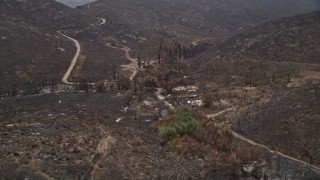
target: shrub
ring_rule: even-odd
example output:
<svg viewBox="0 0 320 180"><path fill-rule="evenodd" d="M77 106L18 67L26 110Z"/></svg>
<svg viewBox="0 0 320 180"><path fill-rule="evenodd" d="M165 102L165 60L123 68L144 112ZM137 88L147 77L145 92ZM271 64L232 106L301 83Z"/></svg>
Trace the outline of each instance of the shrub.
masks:
<svg viewBox="0 0 320 180"><path fill-rule="evenodd" d="M205 108L209 108L212 107L213 103L213 97L209 94L205 94L203 97L203 103Z"/></svg>
<svg viewBox="0 0 320 180"><path fill-rule="evenodd" d="M76 87L77 90L88 92L89 88L88 82L87 79L83 78L79 78L78 83Z"/></svg>
<svg viewBox="0 0 320 180"><path fill-rule="evenodd" d="M177 133L175 128L171 126L163 126L165 127L160 127L159 130L159 134L161 138L165 140L169 140L175 137Z"/></svg>
<svg viewBox="0 0 320 180"><path fill-rule="evenodd" d="M273 67L272 65L269 69L268 75L271 79L271 82L275 82L278 76L278 68L277 67L273 65Z"/></svg>
<svg viewBox="0 0 320 180"><path fill-rule="evenodd" d="M180 154L181 152L182 154L182 149L183 151L182 146L183 145L177 144L175 147L176 152Z"/></svg>
<svg viewBox="0 0 320 180"><path fill-rule="evenodd" d="M179 112L177 116L170 116L161 123L161 127L159 129L159 133L161 138L168 140L178 135L181 137L187 137L194 138L200 141L202 141L203 138L205 134L205 128L201 127L197 120L193 117L192 112L186 107L182 107Z"/></svg>
<svg viewBox="0 0 320 180"><path fill-rule="evenodd" d="M203 140L207 143L211 145L216 145L218 141L219 137L220 139L218 129L213 123L208 123L210 124L207 124L205 128L206 128L205 135Z"/></svg>
<svg viewBox="0 0 320 180"><path fill-rule="evenodd" d="M211 155L211 163L210 163L213 169L220 173L222 175L226 176L237 177L237 172L240 168L240 164L236 157L233 155L227 155L215 150L212 150ZM229 179L233 179L235 178L231 178Z"/></svg>
<svg viewBox="0 0 320 180"><path fill-rule="evenodd" d="M176 152L180 154L181 153L185 155L194 155L201 154L201 153L203 149L202 145L195 139L192 138L187 136L185 136L183 137L177 138L172 141L171 145L176 151Z"/></svg>
<svg viewBox="0 0 320 180"><path fill-rule="evenodd" d="M164 80L162 80L161 82L160 80L159 86L166 90L168 93L172 93L172 91L176 83L174 80L171 80L168 82Z"/></svg>
<svg viewBox="0 0 320 180"><path fill-rule="evenodd" d="M154 91L156 87L157 88L158 87L157 83L154 79L148 78L144 80L144 86L146 87L147 91Z"/></svg>
<svg viewBox="0 0 320 180"><path fill-rule="evenodd" d="M260 148L256 147L237 147L236 149L235 147L234 153L241 162L243 164L249 164L255 162L253 161L258 161L261 157L262 156L262 152Z"/></svg>
<svg viewBox="0 0 320 180"><path fill-rule="evenodd" d="M196 137L199 141L203 141L203 138L205 134L205 129L200 126L199 125L196 129L195 134L194 133L195 139Z"/></svg>
<svg viewBox="0 0 320 180"><path fill-rule="evenodd" d="M123 102L128 106L129 106L132 100L132 98L133 96L131 91L126 91L124 95L122 97Z"/></svg>
<svg viewBox="0 0 320 180"><path fill-rule="evenodd" d="M198 128L199 124L192 116L192 114L188 108L186 107L182 107L177 117L174 121L171 122L171 125L175 127L180 136L189 135L187 136L192 136L194 135L197 128Z"/></svg>
<svg viewBox="0 0 320 180"><path fill-rule="evenodd" d="M106 85L104 81L101 81L97 83L96 86L96 91L98 92L102 92L106 91Z"/></svg>
<svg viewBox="0 0 320 180"><path fill-rule="evenodd" d="M117 82L117 85L119 90L129 90L131 86L131 82L130 78L122 76L122 78L121 76Z"/></svg>
<svg viewBox="0 0 320 180"><path fill-rule="evenodd" d="M224 114L220 114L215 117L216 120L221 122L226 120L226 116Z"/></svg>
<svg viewBox="0 0 320 180"><path fill-rule="evenodd" d="M207 120L207 115L201 110L197 109L193 109L192 112L192 116L200 122L202 122L206 120Z"/></svg>
<svg viewBox="0 0 320 180"><path fill-rule="evenodd" d="M169 126L171 122L175 120L176 117L172 115L167 117L163 120L162 119L160 126Z"/></svg>

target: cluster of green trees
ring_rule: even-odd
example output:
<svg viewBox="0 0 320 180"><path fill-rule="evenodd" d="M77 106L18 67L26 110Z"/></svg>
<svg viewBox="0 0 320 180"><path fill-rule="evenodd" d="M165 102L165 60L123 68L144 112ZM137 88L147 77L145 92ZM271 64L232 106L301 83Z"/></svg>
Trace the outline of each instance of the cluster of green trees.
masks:
<svg viewBox="0 0 320 180"><path fill-rule="evenodd" d="M203 131L199 124L199 122L193 117L191 112L189 108L187 107L182 107L177 115L172 121L165 125L160 127L159 130L160 137L168 141L175 138L176 137L180 136L181 137L185 136L194 137L198 137L201 132Z"/></svg>

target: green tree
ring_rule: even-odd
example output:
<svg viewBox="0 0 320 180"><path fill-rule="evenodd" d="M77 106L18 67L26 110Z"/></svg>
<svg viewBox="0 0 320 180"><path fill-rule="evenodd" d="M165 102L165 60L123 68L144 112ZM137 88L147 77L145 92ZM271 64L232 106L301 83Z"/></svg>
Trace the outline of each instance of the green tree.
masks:
<svg viewBox="0 0 320 180"><path fill-rule="evenodd" d="M276 66L271 66L268 74L269 74L270 77L272 82L275 82L277 78L278 75L277 70L278 70Z"/></svg>

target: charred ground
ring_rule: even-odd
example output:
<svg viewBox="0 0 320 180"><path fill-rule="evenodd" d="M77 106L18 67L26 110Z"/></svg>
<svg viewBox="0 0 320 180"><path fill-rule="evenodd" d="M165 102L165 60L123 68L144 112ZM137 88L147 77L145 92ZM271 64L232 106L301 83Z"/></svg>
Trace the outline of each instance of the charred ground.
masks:
<svg viewBox="0 0 320 180"><path fill-rule="evenodd" d="M4 69L17 70L11 67L22 61L16 57L14 49L18 49L27 61L21 64L30 68L24 73L33 80L26 72L58 78L68 67L56 64L55 58L63 58L70 63L74 50L72 43L57 35L54 30L68 28L64 33L80 42L82 50L70 81L83 78L87 81L69 85L54 84L49 92L41 89L31 96L17 96L0 100L1 140L1 176L11 178L35 178L54 179L65 178L122 179L149 178L190 179L289 178L298 179L319 177L319 172L309 165L319 166L318 136L319 102L317 89L320 77L316 57L318 43L306 34L316 33L318 13L294 17L260 26L230 38L211 42L211 33L221 37L226 37L268 19L273 19L284 14L273 13L274 7L268 6L270 11L260 13L257 3L250 7L244 7L232 1L207 3L218 9L206 9L203 4L189 1L163 2L126 1L120 2L99 1L74 10L53 2L34 0L29 4L25 1L6 1L1 8L10 9L10 13L4 14L2 24L15 34L2 30L6 35L1 45L8 64ZM170 141L159 135L159 127L176 123L181 106L192 106L193 117L210 136L195 136L175 133ZM259 47L264 45L256 42L250 48L241 42L248 38L261 38L259 34L265 35L262 41L277 40L268 51L268 56L264 56ZM279 3L284 7L289 4L294 5L293 11L285 11L286 16L314 9L312 1L305 2L291 1ZM293 37L299 40L302 56L297 56L295 47L289 46L287 55L274 58L280 48L286 47ZM129 56L136 58L136 64L125 69L119 66L129 62L122 49L131 49ZM290 155L291 159L250 143L251 138L272 149ZM46 18L40 16L49 6L51 28L44 28ZM89 21L94 14L107 19L107 23L97 27L101 20ZM209 46L221 48L221 55L212 55L217 51L211 50L197 56ZM33 48L43 52L43 68L36 60L40 53L34 53ZM9 73L4 82L24 81ZM230 3L236 7L232 14L224 8L225 3ZM233 129L249 138L240 138L234 135ZM23 37L22 32L34 46L22 42ZM226 12L216 17L209 17L218 12ZM66 15L64 20L55 9ZM307 33L300 30L308 24ZM49 52L46 45L49 41L51 46ZM15 15L21 9L25 14ZM22 19L27 14L31 20ZM100 83L88 85L88 81ZM5 40L8 36L15 41ZM63 54L62 46L68 51ZM207 102L204 107L199 102ZM74 21L77 16L81 22ZM11 7L20 7L13 11ZM251 9L248 13L239 13ZM190 12L196 16L190 18ZM170 127L176 131L179 127ZM184 9L190 10L186 15Z"/></svg>

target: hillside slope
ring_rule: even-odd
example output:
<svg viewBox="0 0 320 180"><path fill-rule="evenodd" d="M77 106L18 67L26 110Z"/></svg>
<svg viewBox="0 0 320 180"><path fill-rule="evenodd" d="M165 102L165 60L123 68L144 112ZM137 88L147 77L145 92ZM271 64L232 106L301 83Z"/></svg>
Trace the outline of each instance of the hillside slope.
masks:
<svg viewBox="0 0 320 180"><path fill-rule="evenodd" d="M320 60L319 56L320 52L320 36L318 32L320 27L320 11L315 12L288 18L284 18L278 21L268 23L252 28L249 30L232 37L217 45L206 52L204 56L197 58L201 60L205 58L210 59L214 58L219 59L244 60L266 60L271 61L294 62L315 63L319 64Z"/></svg>
<svg viewBox="0 0 320 180"><path fill-rule="evenodd" d="M9 87L24 88L28 84L49 81L59 81L68 67L75 52L75 48L72 42L58 34L56 30L68 28L78 28L83 26L87 27L100 20L94 17L86 15L82 13L57 2L48 0L32 0L24 1L12 0L8 1L4 0L0 0L0 54L1 66L0 83L5 90Z"/></svg>
<svg viewBox="0 0 320 180"><path fill-rule="evenodd" d="M192 0L137 0L133 1L129 0L100 0L95 2L91 3L90 8L92 13L107 18L115 23L127 25L126 26L171 37L190 38L196 36L224 37L232 35L243 30L261 23L280 18L278 17L290 16L316 10L320 8L320 3L314 0L307 0L303 1L295 0L284 0L280 1L272 0L262 0L258 1L252 0L204 0L200 1Z"/></svg>
<svg viewBox="0 0 320 180"><path fill-rule="evenodd" d="M256 105L250 108L245 114L233 128L244 135L270 147L275 150L278 150L293 157L296 157L319 167L320 163L319 138L320 134L319 130L320 124L319 117L320 119L319 92L320 94L319 87L307 85L294 90L286 96L275 99L270 102L263 105Z"/></svg>
<svg viewBox="0 0 320 180"><path fill-rule="evenodd" d="M7 16L25 18L41 25L52 28L57 29L71 28L78 27L86 26L99 21L95 17L84 14L76 10L66 6L58 2L50 0L8 0L10 1L4 0L0 0L0 14Z"/></svg>
<svg viewBox="0 0 320 180"><path fill-rule="evenodd" d="M72 43L60 36L56 32L40 27L36 26L24 19L19 19L7 17L0 17L0 32L1 36L0 43L0 51L1 55L0 58L1 64L0 85L7 85L23 86L28 82L35 82L52 80L59 81L63 75L64 71L68 68L70 61L74 54L75 50Z"/></svg>

